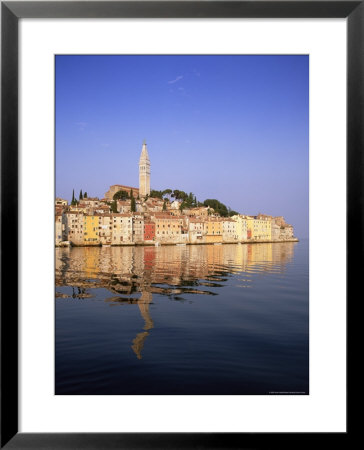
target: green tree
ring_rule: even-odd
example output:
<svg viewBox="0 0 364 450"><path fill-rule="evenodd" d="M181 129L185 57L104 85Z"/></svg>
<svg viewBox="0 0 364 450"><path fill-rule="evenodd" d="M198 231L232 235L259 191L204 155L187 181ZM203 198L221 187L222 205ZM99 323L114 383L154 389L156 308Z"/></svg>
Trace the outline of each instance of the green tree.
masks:
<svg viewBox="0 0 364 450"><path fill-rule="evenodd" d="M72 197L71 205L75 205L76 204L76 200L74 194L74 190L73 188Z"/></svg>
<svg viewBox="0 0 364 450"><path fill-rule="evenodd" d="M123 200L127 199L129 197L128 192L123 190L118 190L113 196L113 200L119 200L117 199Z"/></svg>
<svg viewBox="0 0 364 450"><path fill-rule="evenodd" d="M186 200L186 203L188 207L192 207L194 203L194 197L192 192L190 192Z"/></svg>
<svg viewBox="0 0 364 450"><path fill-rule="evenodd" d="M82 189L80 191L79 198L80 202L83 198Z"/></svg>
<svg viewBox="0 0 364 450"><path fill-rule="evenodd" d="M166 196L167 196L169 200L170 200L172 192L172 190L170 189L165 189L162 193L163 197Z"/></svg>
<svg viewBox="0 0 364 450"><path fill-rule="evenodd" d="M216 213L223 217L227 217L229 215L228 210L228 208L224 204L220 202L216 199L206 199L204 202L204 206L208 206L214 209Z"/></svg>
<svg viewBox="0 0 364 450"><path fill-rule="evenodd" d="M131 200L131 212L136 212L136 202L134 197L132 197Z"/></svg>
<svg viewBox="0 0 364 450"><path fill-rule="evenodd" d="M84 199L88 198L87 197L87 192L85 192L83 196Z"/></svg>
<svg viewBox="0 0 364 450"><path fill-rule="evenodd" d="M114 199L111 203L110 205L111 209L112 214L113 213L117 213L118 212L117 209L117 201Z"/></svg>
<svg viewBox="0 0 364 450"><path fill-rule="evenodd" d="M164 200L163 206L162 210L165 211L167 210L166 204L166 200Z"/></svg>
<svg viewBox="0 0 364 450"><path fill-rule="evenodd" d="M228 208L228 216L230 217L236 215L240 214L239 213L233 210L229 207Z"/></svg>
<svg viewBox="0 0 364 450"><path fill-rule="evenodd" d="M171 195L173 197L177 200L181 197L178 196L180 195L180 191L175 189L175 191L174 189Z"/></svg>
<svg viewBox="0 0 364 450"><path fill-rule="evenodd" d="M163 195L163 192L161 191L155 190L151 190L150 195L150 197L154 198L158 198L162 199Z"/></svg>

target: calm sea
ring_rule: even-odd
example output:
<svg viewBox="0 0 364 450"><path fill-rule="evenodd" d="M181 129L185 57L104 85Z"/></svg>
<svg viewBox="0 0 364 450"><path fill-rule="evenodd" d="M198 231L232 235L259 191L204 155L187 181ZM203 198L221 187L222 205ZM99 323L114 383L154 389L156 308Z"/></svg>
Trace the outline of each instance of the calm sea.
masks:
<svg viewBox="0 0 364 450"><path fill-rule="evenodd" d="M297 243L210 245L143 247L108 247L56 249L56 363L55 394L292 394L309 394L309 328L308 240Z"/></svg>

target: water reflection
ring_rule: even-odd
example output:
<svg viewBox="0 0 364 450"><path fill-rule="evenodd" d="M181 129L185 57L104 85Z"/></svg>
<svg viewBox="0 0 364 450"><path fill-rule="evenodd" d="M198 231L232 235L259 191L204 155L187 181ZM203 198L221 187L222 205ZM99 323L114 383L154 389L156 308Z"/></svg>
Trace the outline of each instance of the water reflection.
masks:
<svg viewBox="0 0 364 450"><path fill-rule="evenodd" d="M153 294L164 295L175 301L184 300L185 294L218 295L219 290L232 275L239 274L239 287L250 288L252 273L283 273L286 265L293 259L296 242L268 244L179 246L145 247L108 247L56 248L55 267L56 287L70 286L73 294L68 295L61 289L56 290L56 298L83 299L93 297L92 290L98 288L103 288L112 294L103 300L113 306L124 304L136 304L144 321L144 327L131 342L131 347L137 358L141 360L144 343L154 325L149 309L153 299Z"/></svg>

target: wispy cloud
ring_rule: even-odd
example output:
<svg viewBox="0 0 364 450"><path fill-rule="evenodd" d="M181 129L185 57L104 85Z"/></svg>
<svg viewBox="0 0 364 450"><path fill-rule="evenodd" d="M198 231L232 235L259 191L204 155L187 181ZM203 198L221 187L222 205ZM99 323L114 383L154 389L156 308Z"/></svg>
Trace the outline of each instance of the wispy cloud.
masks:
<svg viewBox="0 0 364 450"><path fill-rule="evenodd" d="M179 76L178 76L173 80L168 81L168 84L173 84L181 80L182 78L183 80L183 76L181 75Z"/></svg>

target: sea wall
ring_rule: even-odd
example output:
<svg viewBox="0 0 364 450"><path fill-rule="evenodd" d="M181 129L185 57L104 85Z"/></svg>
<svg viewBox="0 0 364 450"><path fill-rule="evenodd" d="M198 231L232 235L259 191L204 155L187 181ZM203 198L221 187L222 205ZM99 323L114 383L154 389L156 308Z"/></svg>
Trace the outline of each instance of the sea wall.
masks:
<svg viewBox="0 0 364 450"><path fill-rule="evenodd" d="M105 245L108 247L119 247L142 246L170 246L193 245L216 245L239 244L253 244L276 243L295 242L299 242L299 238L286 238L288 239L270 240L251 240L224 242L213 243L199 242L188 242L184 243L162 242L145 242L118 244ZM75 247L100 247L103 245L99 243L97 244L75 244L71 243L70 245L63 245L59 244L54 247L66 247L70 246Z"/></svg>

